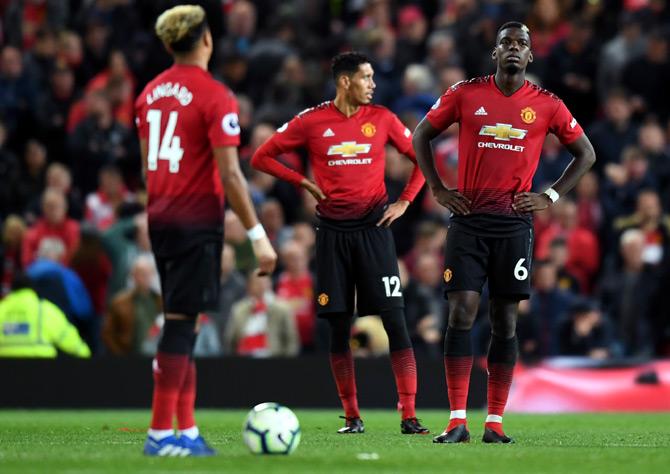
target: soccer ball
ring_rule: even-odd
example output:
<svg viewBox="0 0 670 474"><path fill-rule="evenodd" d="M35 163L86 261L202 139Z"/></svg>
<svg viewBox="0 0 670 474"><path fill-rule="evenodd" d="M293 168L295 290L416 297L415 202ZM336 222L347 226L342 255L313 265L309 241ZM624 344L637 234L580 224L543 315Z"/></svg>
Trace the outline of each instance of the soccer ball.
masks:
<svg viewBox="0 0 670 474"><path fill-rule="evenodd" d="M257 405L248 413L243 426L243 439L250 451L255 454L291 454L297 447L301 438L301 432L298 419L290 409L277 403L270 402Z"/></svg>

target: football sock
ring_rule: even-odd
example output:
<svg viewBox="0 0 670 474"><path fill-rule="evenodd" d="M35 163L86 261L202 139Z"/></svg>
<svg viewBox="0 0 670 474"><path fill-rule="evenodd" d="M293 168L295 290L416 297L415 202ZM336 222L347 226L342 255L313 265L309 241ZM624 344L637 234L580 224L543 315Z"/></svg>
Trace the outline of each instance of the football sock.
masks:
<svg viewBox="0 0 670 474"><path fill-rule="evenodd" d="M415 418L415 402L417 387L417 374L415 357L407 329L405 320L404 309L396 308L380 312L384 327L389 339L391 361L399 399L398 408L401 413L402 419Z"/></svg>
<svg viewBox="0 0 670 474"><path fill-rule="evenodd" d="M330 362L332 373L336 383L338 394L344 409L345 417L350 418L360 418L357 400L356 386L353 357L350 350L342 353L330 353Z"/></svg>
<svg viewBox="0 0 670 474"><path fill-rule="evenodd" d="M152 418L150 427L154 430L172 430L173 426L173 419L176 411L179 394L188 370L189 360L188 355L182 354L170 354L159 352L154 360L153 374L154 378L154 386L152 408Z"/></svg>
<svg viewBox="0 0 670 474"><path fill-rule="evenodd" d="M194 440L195 439L199 436L199 431L198 427L194 425L194 426L191 427L187 429L180 429L179 432L180 436L185 436L189 438Z"/></svg>
<svg viewBox="0 0 670 474"><path fill-rule="evenodd" d="M148 433L149 436L157 441L161 441L161 440L170 436L174 435L174 431L172 429L160 430L154 429L150 429L149 428Z"/></svg>
<svg viewBox="0 0 670 474"><path fill-rule="evenodd" d="M513 377L513 370L516 362L518 350L517 336L508 339L502 338L492 334L487 358L488 374L487 392L488 404L488 415L485 426L495 431L500 434L503 434L502 425L502 419Z"/></svg>
<svg viewBox="0 0 670 474"><path fill-rule="evenodd" d="M445 337L444 352L444 360L447 384L451 413L448 431L455 426L466 423L466 411L471 369L473 362L470 330L461 330L448 327Z"/></svg>
<svg viewBox="0 0 670 474"><path fill-rule="evenodd" d="M179 394L176 413L177 417L177 426L180 431L195 426L194 410L196 395L196 369L194 360L190 360L184 381Z"/></svg>
<svg viewBox="0 0 670 474"><path fill-rule="evenodd" d="M413 349L409 348L395 351L391 353L391 361L399 399L398 408L401 413L403 419L412 418L416 418L415 407L415 402L417 387L417 375L416 364Z"/></svg>
<svg viewBox="0 0 670 474"><path fill-rule="evenodd" d="M154 430L168 430L173 428L173 419L177 410L178 400L189 369L195 323L195 319L182 320L166 319L163 329L163 333L159 342L158 351L153 366L154 388L152 406L152 419L150 428Z"/></svg>

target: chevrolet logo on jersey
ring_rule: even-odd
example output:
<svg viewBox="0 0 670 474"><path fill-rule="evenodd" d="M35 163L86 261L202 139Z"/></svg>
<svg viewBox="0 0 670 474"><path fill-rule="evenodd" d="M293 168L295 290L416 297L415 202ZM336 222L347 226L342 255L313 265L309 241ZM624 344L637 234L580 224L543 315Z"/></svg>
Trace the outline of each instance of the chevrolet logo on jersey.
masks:
<svg viewBox="0 0 670 474"><path fill-rule="evenodd" d="M490 125L485 125L480 129L479 135L490 136L494 137L495 140L509 141L512 139L524 139L527 133L527 130L514 128L509 124L498 123L494 126Z"/></svg>
<svg viewBox="0 0 670 474"><path fill-rule="evenodd" d="M371 148L371 144L358 144L355 142L343 142L338 145L333 145L329 147L327 154L329 155L340 155L345 158L350 157L355 157L359 154L368 153Z"/></svg>

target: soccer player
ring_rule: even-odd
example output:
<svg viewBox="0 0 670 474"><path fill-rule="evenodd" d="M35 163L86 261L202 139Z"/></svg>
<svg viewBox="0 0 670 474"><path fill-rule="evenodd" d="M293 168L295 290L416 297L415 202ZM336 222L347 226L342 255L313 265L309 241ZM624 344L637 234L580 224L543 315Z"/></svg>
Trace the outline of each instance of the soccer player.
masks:
<svg viewBox="0 0 670 474"><path fill-rule="evenodd" d="M466 422L466 405L472 361L470 333L477 311L483 285L487 279L490 293L491 340L487 357L488 373L488 411L483 438L485 443L509 443L513 440L504 434L502 421L517 355L516 325L519 301L529 297L532 242L532 212L545 209L573 188L596 160L593 148L580 126L559 98L525 79L526 65L533 60L529 29L522 23L508 22L499 29L492 58L497 67L495 75L477 78L455 84L442 95L417 127L413 139L417 160L437 201L454 213L447 238L444 277L449 308L449 318L445 341L445 365L451 413L449 424L442 434L434 438L435 443L456 443L470 441ZM548 132L555 134L574 157L561 177L541 194L529 192L545 137ZM458 189L447 189L437 173L430 141L453 123L459 123Z"/></svg>
<svg viewBox="0 0 670 474"><path fill-rule="evenodd" d="M198 313L216 305L223 234L223 186L232 208L247 229L262 274L273 272L277 257L258 221L247 191L247 183L239 167L237 148L239 141L238 108L235 97L226 87L213 79L206 69L212 53L212 38L203 9L198 6L180 5L166 11L157 18L155 31L174 58L174 65L149 82L135 103L143 167L147 183L149 231L161 281L165 322L153 366L154 382L152 419L143 453L153 456L201 456L215 454L200 435L194 419L196 373L192 353L196 337L196 320ZM173 419L176 413L179 439L173 433Z"/></svg>
<svg viewBox="0 0 670 474"><path fill-rule="evenodd" d="M402 417L401 431L408 434L429 432L418 421L415 414L416 364L406 325L395 246L389 225L404 213L425 182L417 166L398 201L389 205L384 180L386 143L390 143L416 163L411 143L411 133L392 112L383 107L371 104L374 89L373 70L367 57L354 51L337 55L332 62L332 72L336 85L336 98L306 110L281 127L252 157L251 166L306 189L317 199L318 222L316 247L317 273L316 303L319 316L326 318L331 328L330 365L345 414L345 425L338 433L364 433L364 427L358 408L353 359L349 344L355 300L360 315L379 314L389 337L392 365L399 397L398 407ZM307 149L315 182L281 164L276 158L280 154L303 147Z"/></svg>

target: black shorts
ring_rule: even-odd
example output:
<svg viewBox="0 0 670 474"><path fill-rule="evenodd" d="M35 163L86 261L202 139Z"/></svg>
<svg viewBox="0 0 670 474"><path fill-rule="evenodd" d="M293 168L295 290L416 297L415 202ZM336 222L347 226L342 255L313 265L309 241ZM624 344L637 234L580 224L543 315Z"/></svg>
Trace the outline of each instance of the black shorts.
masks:
<svg viewBox="0 0 670 474"><path fill-rule="evenodd" d="M356 305L359 316L379 314L383 310L405 307L402 294L395 245L391 231L387 228L374 226L356 230L341 231L321 225L317 229L316 244L317 279L315 292L317 312L321 316L330 313L345 313L352 316Z"/></svg>
<svg viewBox="0 0 670 474"><path fill-rule="evenodd" d="M203 242L203 243L175 256L155 256L160 279L165 313L173 313L191 315L196 315L202 311L215 309L218 304L222 244L221 240Z"/></svg>
<svg viewBox="0 0 670 474"><path fill-rule="evenodd" d="M492 298L499 297L521 300L528 299L530 292L530 269L532 256L533 228L528 228L526 232L508 237L482 237L466 232L457 223L452 223L448 232L445 257L445 266L444 279L446 283L445 293L468 290L481 293L484 284L488 277L489 291Z"/></svg>

